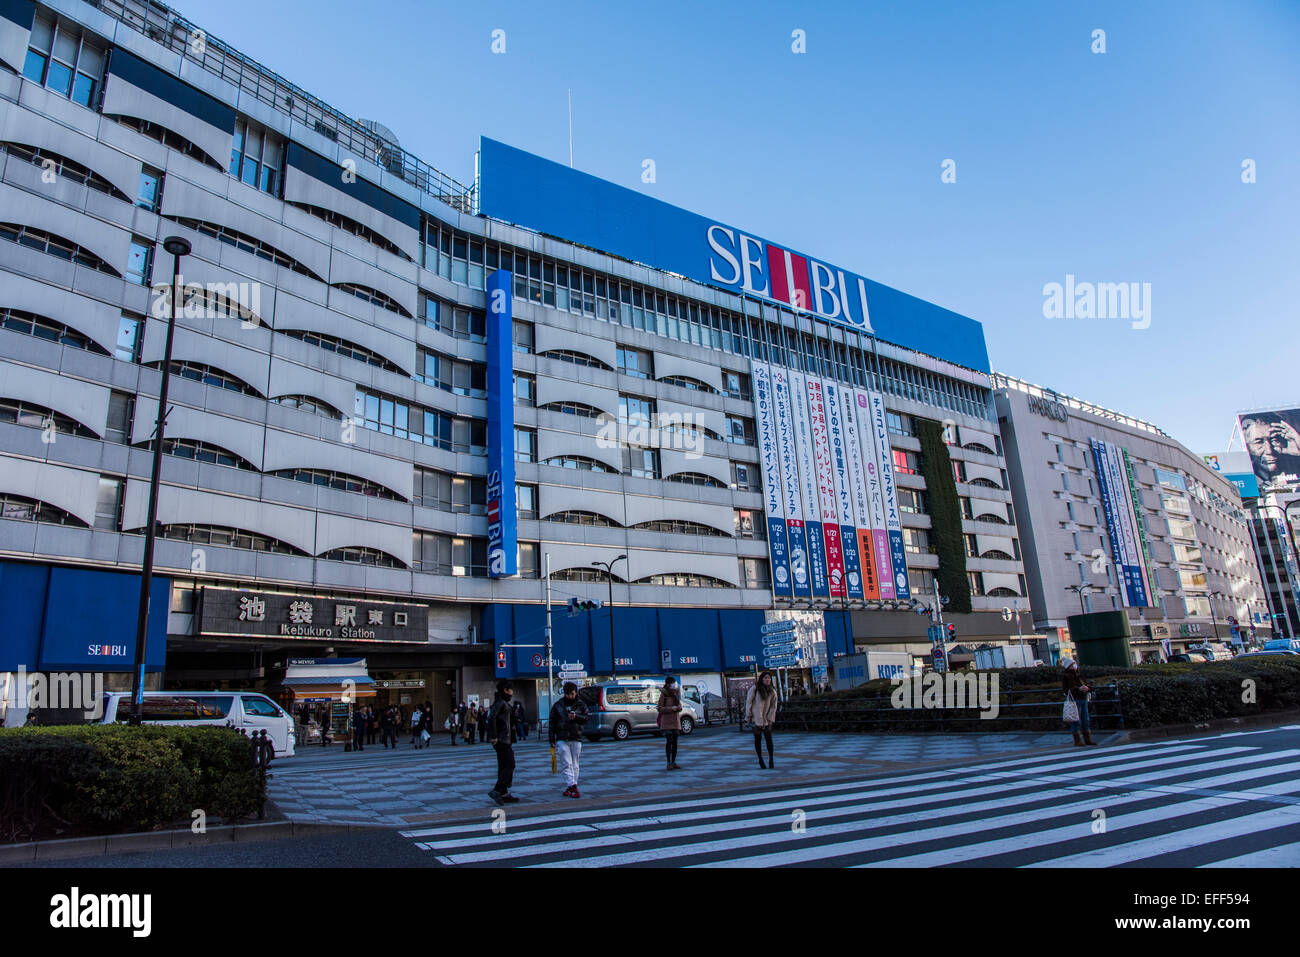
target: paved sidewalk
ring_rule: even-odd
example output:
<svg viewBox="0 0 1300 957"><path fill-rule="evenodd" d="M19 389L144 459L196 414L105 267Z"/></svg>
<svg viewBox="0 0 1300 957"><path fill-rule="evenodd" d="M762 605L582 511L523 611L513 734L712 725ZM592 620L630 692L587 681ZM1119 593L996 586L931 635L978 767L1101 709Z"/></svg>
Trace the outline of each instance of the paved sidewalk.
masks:
<svg viewBox="0 0 1300 957"><path fill-rule="evenodd" d="M584 743L581 758L581 788L584 799L607 800L637 795L750 784L756 780L774 781L879 771L896 767L989 757L1071 745L1069 735L1057 733L917 734L784 734L775 736L777 769L759 771L750 734L728 727L703 728L679 740L679 771L665 772L663 740L655 736L635 737L629 741ZM429 748L417 751L404 743L396 752L369 745L363 753L343 753L341 749L302 749L295 758L277 760L271 769L270 796L289 820L402 827L429 822L449 813L480 810L494 806L486 796L495 779L495 755L488 744L450 746L445 738L435 738ZM564 786L561 774L551 774L549 748L543 739L517 743L514 792L528 805L558 801Z"/></svg>

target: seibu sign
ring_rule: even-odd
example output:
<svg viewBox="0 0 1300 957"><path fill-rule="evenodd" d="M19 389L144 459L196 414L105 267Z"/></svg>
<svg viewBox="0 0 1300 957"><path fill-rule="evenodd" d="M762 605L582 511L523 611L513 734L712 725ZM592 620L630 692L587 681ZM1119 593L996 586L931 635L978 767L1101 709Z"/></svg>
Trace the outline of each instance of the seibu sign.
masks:
<svg viewBox="0 0 1300 957"><path fill-rule="evenodd" d="M198 634L202 636L305 639L424 643L428 641L427 606L334 598L317 595L297 595L202 587L197 612Z"/></svg>
<svg viewBox="0 0 1300 957"><path fill-rule="evenodd" d="M711 253L709 261L710 279L750 295L780 301L799 311L811 312L828 321L836 321L873 334L868 303L866 279L719 224L708 226L706 234Z"/></svg>

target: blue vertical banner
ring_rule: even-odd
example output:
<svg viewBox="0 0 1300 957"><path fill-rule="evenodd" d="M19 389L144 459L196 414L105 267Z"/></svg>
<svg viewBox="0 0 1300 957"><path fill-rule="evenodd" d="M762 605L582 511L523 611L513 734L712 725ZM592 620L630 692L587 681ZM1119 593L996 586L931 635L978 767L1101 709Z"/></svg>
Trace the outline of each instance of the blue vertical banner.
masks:
<svg viewBox="0 0 1300 957"><path fill-rule="evenodd" d="M487 432L488 452L486 494L488 529L487 555L489 576L495 578L517 575L517 511L515 493L513 370L511 272L500 268L489 275L486 284L486 340Z"/></svg>
<svg viewBox="0 0 1300 957"><path fill-rule="evenodd" d="M779 454L774 416L772 387L768 368L766 364L751 359L751 373L755 405L771 571L770 578L774 597L792 597L792 584L787 547L785 510L781 491Z"/></svg>
<svg viewBox="0 0 1300 957"><path fill-rule="evenodd" d="M770 365L772 390L781 485L785 508L792 595L797 598L811 597L811 575L801 487L795 448L794 429L790 409L790 387L789 370L779 366Z"/></svg>

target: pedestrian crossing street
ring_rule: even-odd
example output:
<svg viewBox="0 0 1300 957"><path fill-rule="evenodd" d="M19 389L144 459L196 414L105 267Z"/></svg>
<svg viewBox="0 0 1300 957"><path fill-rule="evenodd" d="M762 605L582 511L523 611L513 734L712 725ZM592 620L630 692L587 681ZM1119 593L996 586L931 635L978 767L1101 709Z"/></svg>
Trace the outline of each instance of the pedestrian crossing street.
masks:
<svg viewBox="0 0 1300 957"><path fill-rule="evenodd" d="M399 832L445 865L555 867L661 866L704 867L836 866L841 867L1028 866L1300 866L1300 748L1277 747L1277 735L1295 727L1191 741L1137 743L1120 747L980 762L928 771L797 786L766 785L759 770L749 790L691 795L687 777L682 791L660 799L610 806L574 806L557 812L529 814L513 807L498 815Z"/></svg>

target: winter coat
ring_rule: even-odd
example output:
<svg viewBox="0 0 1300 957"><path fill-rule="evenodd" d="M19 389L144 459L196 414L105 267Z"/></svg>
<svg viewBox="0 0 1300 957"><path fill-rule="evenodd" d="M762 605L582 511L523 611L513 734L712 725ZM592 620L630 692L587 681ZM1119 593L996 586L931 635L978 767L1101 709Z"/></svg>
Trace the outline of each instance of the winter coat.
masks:
<svg viewBox="0 0 1300 957"><path fill-rule="evenodd" d="M498 692L491 708L484 718L487 724L487 741L492 742L511 744L512 711L511 704L504 695Z"/></svg>
<svg viewBox="0 0 1300 957"><path fill-rule="evenodd" d="M1063 672L1062 684L1063 688L1070 697L1080 701L1086 699L1086 693L1081 690L1081 686L1085 684L1082 674L1078 668L1070 668Z"/></svg>
<svg viewBox="0 0 1300 957"><path fill-rule="evenodd" d="M578 741L582 739L583 729L590 716L586 702L579 696L571 702L563 698L555 703L550 713L549 738L553 746L557 740L570 741ZM570 711L574 716L572 720L567 717Z"/></svg>
<svg viewBox="0 0 1300 957"><path fill-rule="evenodd" d="M745 720L757 727L771 727L775 721L778 704L778 696L774 687L767 698L763 698L760 694L757 685L750 687L747 696L744 714Z"/></svg>
<svg viewBox="0 0 1300 957"><path fill-rule="evenodd" d="M682 709L680 691L675 687L671 690L665 687L661 692L658 700L657 709L660 716L659 728L666 731L681 731L680 716Z"/></svg>

